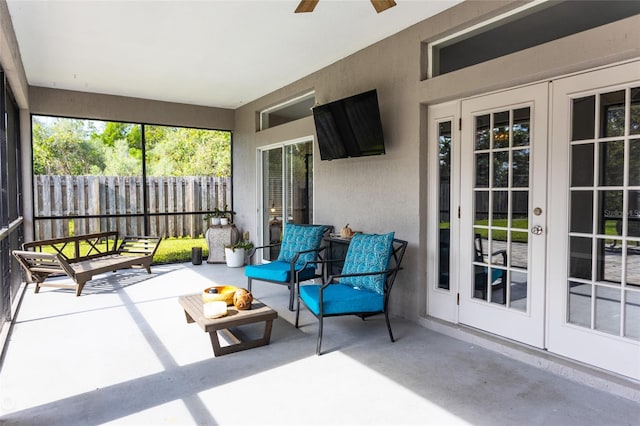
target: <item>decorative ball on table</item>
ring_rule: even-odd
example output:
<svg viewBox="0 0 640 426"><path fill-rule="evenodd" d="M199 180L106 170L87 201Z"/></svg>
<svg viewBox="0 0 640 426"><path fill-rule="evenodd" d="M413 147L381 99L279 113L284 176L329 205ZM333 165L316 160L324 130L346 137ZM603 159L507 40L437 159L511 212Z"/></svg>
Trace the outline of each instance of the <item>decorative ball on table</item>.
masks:
<svg viewBox="0 0 640 426"><path fill-rule="evenodd" d="M233 298L233 303L237 310L251 310L251 305L253 298L252 294L248 290L243 288L240 288L235 291Z"/></svg>

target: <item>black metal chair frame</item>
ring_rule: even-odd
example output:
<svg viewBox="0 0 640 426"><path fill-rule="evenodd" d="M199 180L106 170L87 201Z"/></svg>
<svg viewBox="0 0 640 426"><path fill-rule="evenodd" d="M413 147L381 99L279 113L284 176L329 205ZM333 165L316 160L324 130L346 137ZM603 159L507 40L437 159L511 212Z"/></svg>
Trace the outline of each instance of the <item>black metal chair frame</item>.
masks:
<svg viewBox="0 0 640 426"><path fill-rule="evenodd" d="M391 327L388 310L389 297L398 272L402 269L401 265L408 243L407 241L394 239L391 257L391 267L384 271L375 271L362 273L330 275L327 278L323 277L323 281L320 288L319 301L319 311L318 315L309 309L310 312L318 319L319 323L316 352L317 356L321 354L321 347L323 332L323 318L335 316L354 315L359 317L363 320L368 317L379 314L384 314L387 327L391 341L395 343L395 339ZM366 312L349 312L334 314L323 314L323 291L330 285L337 283L337 279L348 277L379 275L386 274L384 289L384 301L382 311ZM297 298L295 327L299 328L300 296L299 291L300 281L296 278L295 286ZM334 259L330 260L321 260L306 263L327 264L334 262L343 262L345 259Z"/></svg>
<svg viewBox="0 0 640 426"><path fill-rule="evenodd" d="M295 284L298 272L296 265L299 256L303 254L315 252L318 259L322 260L322 253L326 250L326 246L321 245L318 249L314 249L297 252L290 264L289 282L262 279L247 277L248 279L247 285L250 292L252 289L252 281L254 280L268 282L287 286L290 292L289 299L289 310L293 312L293 308L295 296ZM255 247L249 251L248 256L249 264L253 264L253 258L258 250L270 249L281 245L281 242ZM320 278L326 275L324 265L322 265L319 274L318 271L310 279ZM322 237L327 236L333 231L333 227L329 225L325 225L325 230ZM307 264L306 263L302 269L306 268ZM306 226L304 225L297 224L300 226Z"/></svg>

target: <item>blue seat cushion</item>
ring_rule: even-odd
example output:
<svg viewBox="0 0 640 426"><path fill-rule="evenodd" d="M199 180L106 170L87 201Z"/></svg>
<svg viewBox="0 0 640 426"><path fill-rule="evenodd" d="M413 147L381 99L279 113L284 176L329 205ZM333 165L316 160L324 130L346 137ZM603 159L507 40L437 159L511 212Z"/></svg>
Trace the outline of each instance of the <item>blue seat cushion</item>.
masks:
<svg viewBox="0 0 640 426"><path fill-rule="evenodd" d="M346 274L384 271L388 268L393 246L394 232L386 234L355 234L350 242L341 274ZM339 282L358 288L370 290L382 295L384 294L384 285L386 278L386 274L379 274L375 275L341 278Z"/></svg>
<svg viewBox="0 0 640 426"><path fill-rule="evenodd" d="M320 247L325 229L325 225L300 225L288 223L284 227L283 239L280 248L279 256L277 260L290 263L298 252L315 249ZM303 264L307 261L313 261L317 259L317 252L301 254L296 263Z"/></svg>
<svg viewBox="0 0 640 426"><path fill-rule="evenodd" d="M274 261L270 263L255 265L247 265L245 268L245 276L254 279L279 282L291 282L291 266L290 262ZM301 280L305 280L313 278L315 274L315 265L310 265L300 273ZM296 270L300 270L302 268L297 266Z"/></svg>
<svg viewBox="0 0 640 426"><path fill-rule="evenodd" d="M365 312L379 312L383 311L384 305L384 297L378 293L363 289L355 289L353 286L337 283L328 286L323 293L323 315ZM320 285L300 285L300 296L309 310L318 315L320 311L319 306L319 291Z"/></svg>

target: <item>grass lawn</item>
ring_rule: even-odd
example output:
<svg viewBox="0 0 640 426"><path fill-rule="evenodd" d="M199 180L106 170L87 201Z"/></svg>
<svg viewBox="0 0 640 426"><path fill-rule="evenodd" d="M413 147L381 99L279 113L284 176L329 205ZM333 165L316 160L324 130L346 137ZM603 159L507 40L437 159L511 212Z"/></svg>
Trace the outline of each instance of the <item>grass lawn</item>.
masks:
<svg viewBox="0 0 640 426"><path fill-rule="evenodd" d="M198 238L183 237L181 238L167 238L162 240L154 257L154 264L185 262L191 261L191 251L192 247L201 247L203 259L208 258L208 248L204 237Z"/></svg>
<svg viewBox="0 0 640 426"><path fill-rule="evenodd" d="M193 238L187 237L175 238L163 238L154 256L153 264L160 264L186 262L191 261L191 251L192 247L201 247L203 259L208 258L208 247L204 237ZM73 245L67 245L63 251L64 254L73 258ZM80 252L82 256L88 252L89 246L86 244L80 244ZM53 253L57 252L51 247L43 247L43 252ZM96 244L96 246L103 250L106 248L104 243Z"/></svg>

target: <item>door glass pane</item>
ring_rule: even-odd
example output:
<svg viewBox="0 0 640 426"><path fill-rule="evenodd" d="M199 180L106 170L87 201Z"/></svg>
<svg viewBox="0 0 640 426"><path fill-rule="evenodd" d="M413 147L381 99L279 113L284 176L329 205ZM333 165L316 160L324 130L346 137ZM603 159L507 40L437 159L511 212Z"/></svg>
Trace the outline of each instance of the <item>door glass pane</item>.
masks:
<svg viewBox="0 0 640 426"><path fill-rule="evenodd" d="M620 290L601 286L596 286L595 326L595 329L604 332L616 335L620 335L620 316L621 310L620 300L621 292Z"/></svg>
<svg viewBox="0 0 640 426"><path fill-rule="evenodd" d="M612 141L610 142L600 143L600 177L599 181L601 186L619 186L623 185L624 169L624 141Z"/></svg>
<svg viewBox="0 0 640 426"><path fill-rule="evenodd" d="M286 171L285 169L287 191L286 192L287 223L306 224L312 223L313 219L312 213L313 187L313 167L312 146L312 142L305 142L285 146L285 157Z"/></svg>
<svg viewBox="0 0 640 426"><path fill-rule="evenodd" d="M489 199L489 191L476 191L475 194L475 203L474 210L475 208L474 223L476 225L488 225Z"/></svg>
<svg viewBox="0 0 640 426"><path fill-rule="evenodd" d="M640 134L640 88L632 88L630 94L631 92L630 111L630 127L629 132L631 135L635 135Z"/></svg>
<svg viewBox="0 0 640 426"><path fill-rule="evenodd" d="M581 144L579 145L573 145L571 149L571 162L572 166L571 181L571 187L590 187L594 185L594 144Z"/></svg>
<svg viewBox="0 0 640 426"><path fill-rule="evenodd" d="M529 232L512 232L511 237L510 258L509 265L515 268L528 269L528 240Z"/></svg>
<svg viewBox="0 0 640 426"><path fill-rule="evenodd" d="M636 340L640 340L640 319L640 292L634 291L627 291L625 298L625 336Z"/></svg>
<svg viewBox="0 0 640 426"><path fill-rule="evenodd" d="M494 160L493 163L493 187L498 188L504 188L508 187L509 181L509 151L505 152L495 152L493 155Z"/></svg>
<svg viewBox="0 0 640 426"><path fill-rule="evenodd" d="M513 170L512 172L513 178L512 187L529 187L529 159L530 151L527 147L527 149L519 149L512 151L513 159Z"/></svg>
<svg viewBox="0 0 640 426"><path fill-rule="evenodd" d="M586 327L591 327L591 285L577 282L573 282L569 281L569 299L568 303L569 307L568 318L568 322Z"/></svg>
<svg viewBox="0 0 640 426"><path fill-rule="evenodd" d="M504 227L508 226L507 217L508 219L508 191L494 191L493 194L492 219L492 226L500 226Z"/></svg>
<svg viewBox="0 0 640 426"><path fill-rule="evenodd" d="M597 265L598 269L597 274L597 280L612 283L620 284L622 281L622 254L621 250L613 250L612 240L598 239L596 240L597 248Z"/></svg>
<svg viewBox="0 0 640 426"><path fill-rule="evenodd" d="M640 139L636 139L634 140L630 140L629 145L629 186L640 186ZM638 118L640 121L640 104L639 107L638 114Z"/></svg>
<svg viewBox="0 0 640 426"><path fill-rule="evenodd" d="M593 230L593 191L572 191L571 196L570 232L579 233L591 233Z"/></svg>
<svg viewBox="0 0 640 426"><path fill-rule="evenodd" d="M600 116L601 124L601 137L623 136L625 132L625 93L624 89L619 91L607 93L600 95L600 100L601 112Z"/></svg>
<svg viewBox="0 0 640 426"><path fill-rule="evenodd" d="M592 251L592 242L591 238L575 237L570 237L570 254L569 271L570 277L591 280L592 263L591 261Z"/></svg>
<svg viewBox="0 0 640 426"><path fill-rule="evenodd" d="M629 242L629 245L627 249L626 264L626 282L628 285L637 286L640 291L640 242ZM638 317L638 321L640 324L640 317Z"/></svg>
<svg viewBox="0 0 640 426"><path fill-rule="evenodd" d="M511 226L514 228L524 229L528 230L528 213L529 209L528 202L529 191L512 191L511 194L512 201L511 204Z"/></svg>
<svg viewBox="0 0 640 426"><path fill-rule="evenodd" d="M476 127L475 150L484 150L489 148L490 138L490 115L485 115L476 117Z"/></svg>
<svg viewBox="0 0 640 426"><path fill-rule="evenodd" d="M600 234L615 235L621 235L621 225L623 217L623 191L617 190L613 190L609 191L598 191L599 201L599 206L598 231Z"/></svg>
<svg viewBox="0 0 640 426"><path fill-rule="evenodd" d="M475 186L479 188L485 188L489 186L489 154L486 153L482 154L476 154L476 173Z"/></svg>
<svg viewBox="0 0 640 426"><path fill-rule="evenodd" d="M494 113L493 141L493 147L496 149L509 147L509 111Z"/></svg>
<svg viewBox="0 0 640 426"><path fill-rule="evenodd" d="M514 118L513 119L513 125L512 129L513 137L513 146L516 147L528 146L530 142L530 108L526 107L513 111Z"/></svg>
<svg viewBox="0 0 640 426"><path fill-rule="evenodd" d="M510 273L510 287L509 289L510 293L509 298L510 302L509 307L525 312L527 308L528 290L527 284L528 278L526 273L512 270Z"/></svg>
<svg viewBox="0 0 640 426"><path fill-rule="evenodd" d="M277 148L262 152L263 181L263 241L265 245L270 244L274 244L280 242L283 223L283 206L284 202L283 195L283 153L282 148ZM279 247L276 246L267 250L262 250L264 260L270 260L277 259L279 252Z"/></svg>
<svg viewBox="0 0 640 426"><path fill-rule="evenodd" d="M629 190L628 193L628 224L627 235L631 237L640 237L640 190ZM637 241L634 245L638 245Z"/></svg>
<svg viewBox="0 0 640 426"><path fill-rule="evenodd" d="M572 141L590 139L594 138L595 118L595 95L582 98L574 99L572 106Z"/></svg>
<svg viewBox="0 0 640 426"><path fill-rule="evenodd" d="M507 297L506 296L508 279L507 278L508 271L507 270L508 259L507 252L507 231L495 229L491 229L491 235L490 250L486 254L486 262L490 265L489 270L491 298L492 303L502 304L506 304Z"/></svg>
<svg viewBox="0 0 640 426"><path fill-rule="evenodd" d="M439 271L438 288L445 289L450 289L450 283L449 272L450 270L450 215L451 211L450 202L451 178L451 144L452 140L451 125L451 121L439 123L439 193L438 203L439 207Z"/></svg>

